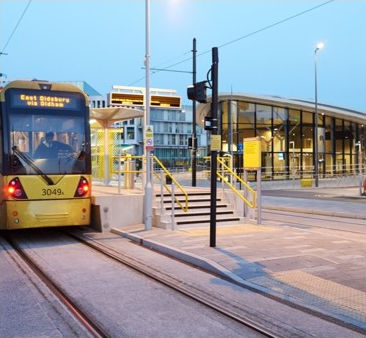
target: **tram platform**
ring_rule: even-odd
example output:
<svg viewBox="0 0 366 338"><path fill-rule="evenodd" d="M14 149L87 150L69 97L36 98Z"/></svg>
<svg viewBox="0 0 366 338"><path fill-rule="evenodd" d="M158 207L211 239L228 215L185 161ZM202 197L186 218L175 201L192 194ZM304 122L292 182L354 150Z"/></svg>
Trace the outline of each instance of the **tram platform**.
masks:
<svg viewBox="0 0 366 338"><path fill-rule="evenodd" d="M363 197L358 198L356 188L333 190L327 198L314 201L310 194L308 198L263 196L264 208L271 206L285 213L291 209L301 214L293 214L290 219L271 218L270 214L264 214L262 224L258 225L252 220L236 225L221 225L217 222L216 247L209 247L210 231L208 226L203 227L198 225L182 226L175 230L168 230L154 227L150 230L146 230L142 222L126 226L111 225L111 231L147 247L221 276L235 283L282 301L332 320L338 321L366 331L366 268L364 263L366 256L366 201ZM346 198L348 193L349 200L333 200L331 196ZM302 221L307 217L307 223Z"/></svg>

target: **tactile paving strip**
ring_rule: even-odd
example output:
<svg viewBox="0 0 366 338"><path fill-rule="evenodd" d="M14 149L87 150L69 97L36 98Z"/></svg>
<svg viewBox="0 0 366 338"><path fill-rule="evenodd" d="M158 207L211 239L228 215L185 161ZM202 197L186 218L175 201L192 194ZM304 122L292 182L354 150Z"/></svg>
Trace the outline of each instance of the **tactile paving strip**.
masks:
<svg viewBox="0 0 366 338"><path fill-rule="evenodd" d="M292 270L249 279L251 282L263 286L280 294L286 299L295 299L304 304L308 304L322 309L327 312L334 313L352 318L357 321L366 323L366 293L313 275L299 270Z"/></svg>

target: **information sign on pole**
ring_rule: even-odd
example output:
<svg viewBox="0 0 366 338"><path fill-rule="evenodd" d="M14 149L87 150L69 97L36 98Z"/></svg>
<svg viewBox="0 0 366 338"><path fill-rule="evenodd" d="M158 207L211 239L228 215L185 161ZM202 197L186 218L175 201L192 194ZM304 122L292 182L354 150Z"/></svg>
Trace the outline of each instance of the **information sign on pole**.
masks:
<svg viewBox="0 0 366 338"><path fill-rule="evenodd" d="M210 142L211 147L211 151L221 151L221 135L213 135L212 133L211 138L211 144Z"/></svg>
<svg viewBox="0 0 366 338"><path fill-rule="evenodd" d="M257 207L257 224L261 224L261 165L261 139L258 137L254 138L244 138L244 147L243 158L244 164L243 162L244 171L256 170L257 174L256 176L257 180L257 196L256 194L257 201L256 203Z"/></svg>
<svg viewBox="0 0 366 338"><path fill-rule="evenodd" d="M151 125L147 125L145 128L145 147L146 151L152 151L154 148L153 128L153 126Z"/></svg>
<svg viewBox="0 0 366 338"><path fill-rule="evenodd" d="M245 170L259 170L261 167L261 142L260 138L244 138L243 140L244 144L243 161L243 166Z"/></svg>
<svg viewBox="0 0 366 338"><path fill-rule="evenodd" d="M237 153L239 154L243 154L243 143L238 143L237 148Z"/></svg>

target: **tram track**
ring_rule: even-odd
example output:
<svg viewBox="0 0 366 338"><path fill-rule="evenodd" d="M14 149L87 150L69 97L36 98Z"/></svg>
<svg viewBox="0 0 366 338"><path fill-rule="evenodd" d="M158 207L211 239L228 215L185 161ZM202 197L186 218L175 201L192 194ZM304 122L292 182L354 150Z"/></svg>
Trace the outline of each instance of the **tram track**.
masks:
<svg viewBox="0 0 366 338"><path fill-rule="evenodd" d="M351 222L340 219L336 217L320 215L312 214L304 214L299 212L281 211L267 209L263 209L263 219L270 221L272 221L274 215L282 218L276 219L276 221L287 222L290 224L294 224L309 227L332 230L349 233L356 234L365 234L365 231L358 231L336 227L334 224L339 224L341 227L344 223L345 226L362 226L366 228L366 222L363 223L359 222L359 219L353 219L357 222ZM323 226L313 223L315 222L327 222L334 225L328 226ZM302 219L302 223L294 219L299 217L300 215ZM306 222L311 222L310 224Z"/></svg>
<svg viewBox="0 0 366 338"><path fill-rule="evenodd" d="M30 256L26 254L25 250L21 249L16 243L16 241L8 234L4 236L5 240L9 245L18 255L21 259L26 265L44 284L61 303L66 307L69 312L86 331L93 337L98 338L105 338L109 336L100 328L96 322L92 319L77 305L73 301L62 289L55 280L44 271L39 266Z"/></svg>
<svg viewBox="0 0 366 338"><path fill-rule="evenodd" d="M104 242L99 238L94 238L80 229L67 229L52 230L52 236L38 237L35 241L28 242L26 237L21 237L10 244L26 262L27 266L32 265L32 269L53 293L54 288L60 291L58 297L72 313L79 317L78 321L83 323L92 337L110 337L111 322L102 321L98 316L105 307L95 307L98 302L94 302L94 309L89 308L90 300L86 299L82 301L78 299L80 294L69 288L67 281L57 269L47 266L47 262L53 262L53 260L40 261L38 257L45 257L44 253L38 252L38 248L50 248L71 245L84 255L89 251L95 257L100 256L101 260L116 265L115 270L120 263L123 272L122 265L130 269L171 289L178 294L205 307L209 310L215 312L225 320L231 320L233 326L243 327L243 331L250 330L259 336L272 337L311 337L305 328L291 325L286 321L278 320L273 320L265 315L263 311L254 311L243 304L235 301L227 301L225 294L213 292L183 277L175 274L171 270L159 269L159 265L150 264L142 258L131 255L135 249L125 251L111 245L109 236L105 237L108 241ZM124 326L118 325L121 331L114 331L122 334L125 330ZM44 280L51 280L50 284ZM60 241L54 239L60 237ZM68 279L73 278L69 275ZM96 291L95 295L100 294ZM110 259L102 258L104 256Z"/></svg>
<svg viewBox="0 0 366 338"><path fill-rule="evenodd" d="M235 307L231 304L229 305L221 302L212 295L179 280L170 275L168 275L149 266L131 257L101 243L100 242L84 236L81 232L66 230L65 233L85 245L120 263L125 265L142 274L160 283L161 283L193 300L198 302L223 315L237 322L242 325L251 329L266 337L271 337L275 338L283 337L284 331L282 328L277 327L275 331L279 330L283 332L276 332L257 323L253 320L245 316L241 308L234 309ZM296 337L292 332L290 337Z"/></svg>
<svg viewBox="0 0 366 338"><path fill-rule="evenodd" d="M58 229L57 232L74 240L103 255L156 281L168 287L190 299L205 306L223 316L255 332L260 336L269 337L302 337L306 336L302 334L297 335L279 326L272 325L275 329L273 331L260 325L254 321L244 316L241 308L236 311L229 309L228 304L219 303L215 297L193 286L148 266L129 256L119 252L97 241L85 237L77 231L69 230L62 230ZM88 312L87 308L83 308L83 304L79 305L68 293L66 289L56 281L57 277L52 275L51 271L47 272L32 258L37 255L27 254L28 248L23 248L17 244L17 238L11 234L3 235L3 238L16 253L21 260L65 307L69 312L85 329L93 337L110 337L107 330L100 325Z"/></svg>

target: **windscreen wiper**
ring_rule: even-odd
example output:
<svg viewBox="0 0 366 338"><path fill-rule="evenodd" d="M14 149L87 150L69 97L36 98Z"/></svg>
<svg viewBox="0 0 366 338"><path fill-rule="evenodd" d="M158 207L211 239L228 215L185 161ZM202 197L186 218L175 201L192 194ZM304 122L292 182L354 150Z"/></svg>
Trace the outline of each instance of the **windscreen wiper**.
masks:
<svg viewBox="0 0 366 338"><path fill-rule="evenodd" d="M29 156L22 152L16 147L18 146L13 146L12 148L13 152L25 162L39 175L45 180L48 185L54 185L54 183L51 178L44 173L43 173L41 169L35 165L33 159L29 157Z"/></svg>

